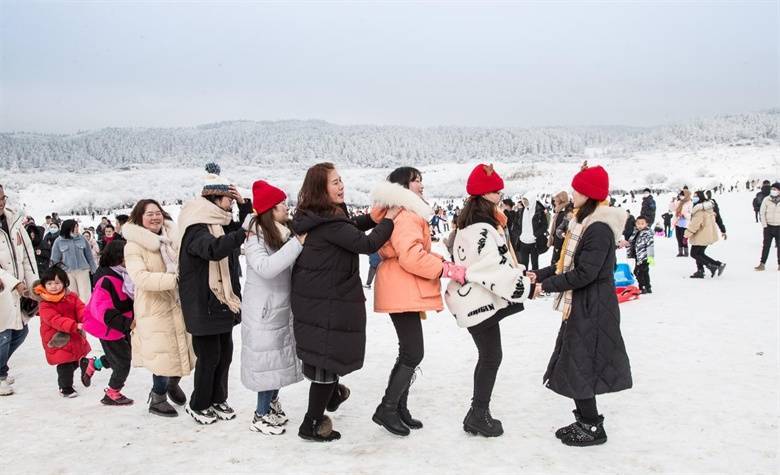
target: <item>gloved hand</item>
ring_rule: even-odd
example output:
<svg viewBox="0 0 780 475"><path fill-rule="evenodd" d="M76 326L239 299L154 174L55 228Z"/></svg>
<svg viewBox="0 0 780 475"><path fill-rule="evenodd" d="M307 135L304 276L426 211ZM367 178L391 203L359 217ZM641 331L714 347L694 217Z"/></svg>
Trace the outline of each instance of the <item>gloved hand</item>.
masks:
<svg viewBox="0 0 780 475"><path fill-rule="evenodd" d="M466 268L448 261L443 261L443 266L442 277L445 277L455 281L462 285L465 283L466 273Z"/></svg>
<svg viewBox="0 0 780 475"><path fill-rule="evenodd" d="M648 256L647 261L650 266L654 266L655 264L655 260L653 256Z"/></svg>

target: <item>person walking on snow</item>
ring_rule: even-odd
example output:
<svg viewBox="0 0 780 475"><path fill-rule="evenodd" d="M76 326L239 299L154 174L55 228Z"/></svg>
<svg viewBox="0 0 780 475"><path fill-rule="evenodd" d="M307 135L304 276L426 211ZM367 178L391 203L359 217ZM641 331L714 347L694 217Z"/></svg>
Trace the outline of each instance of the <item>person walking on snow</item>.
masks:
<svg viewBox="0 0 780 475"><path fill-rule="evenodd" d="M696 191L692 199L692 216L685 232L685 236L691 245L691 257L695 259L698 270L690 278L704 278L704 268L709 269L712 277L723 275L726 264L708 257L705 252L708 246L717 242L719 238L715 212L713 203L707 199L703 191Z"/></svg>
<svg viewBox="0 0 780 475"><path fill-rule="evenodd" d="M780 271L780 182L775 182L771 187L770 191L768 196L764 198L759 209L759 216L760 222L763 228L763 242L760 263L754 270L764 271L771 247L772 241L774 240L777 253L778 270Z"/></svg>

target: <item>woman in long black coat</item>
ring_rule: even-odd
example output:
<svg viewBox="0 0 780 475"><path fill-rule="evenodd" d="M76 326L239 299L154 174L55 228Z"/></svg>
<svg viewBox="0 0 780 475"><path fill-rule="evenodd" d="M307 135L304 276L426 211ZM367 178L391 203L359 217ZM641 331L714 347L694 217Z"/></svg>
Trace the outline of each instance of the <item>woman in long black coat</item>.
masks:
<svg viewBox="0 0 780 475"><path fill-rule="evenodd" d="M570 224L563 250L564 258L560 269L551 266L534 273L538 292L557 292L556 308L564 313L564 317L544 379L546 387L575 401L575 423L558 430L555 435L565 444L579 446L602 444L608 439L603 427L603 416L598 414L595 395L619 391L633 387L629 361L620 329L620 314L614 285L615 247L617 239L621 235L626 218L625 211L601 205L608 193L608 176L601 167L586 169L576 176L572 184L574 191L574 206L578 208L576 217Z"/></svg>
<svg viewBox="0 0 780 475"><path fill-rule="evenodd" d="M293 268L291 300L298 357L302 360L304 376L311 381L307 414L299 430L299 436L307 440L328 441L340 438L340 434L332 429L332 422L324 413L326 408L332 412L349 396L349 390L338 382L338 378L361 368L364 360L366 319L365 298L359 273L359 254L376 253L390 237L393 230L393 220L399 210L391 209L384 215L376 210L371 214L351 219L344 204L344 186L333 164L321 162L308 170L299 194L297 210L293 218L292 226L297 235L307 234L306 243ZM364 233L372 228L371 234Z"/></svg>

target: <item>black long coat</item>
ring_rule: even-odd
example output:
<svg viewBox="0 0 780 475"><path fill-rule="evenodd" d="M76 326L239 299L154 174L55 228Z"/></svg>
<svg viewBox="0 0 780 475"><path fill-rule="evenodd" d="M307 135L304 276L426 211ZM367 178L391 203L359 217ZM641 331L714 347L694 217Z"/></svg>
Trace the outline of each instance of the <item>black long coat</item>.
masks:
<svg viewBox="0 0 780 475"><path fill-rule="evenodd" d="M251 203L248 199L245 204L239 206L239 222L234 221L223 227L225 234L217 239L210 233L207 224L192 224L184 232L179 253L179 294L187 332L195 336L214 335L232 332L233 326L241 322L240 312L234 314L228 306L220 301L209 288L209 262L228 258L230 275L233 292L236 296L241 297L239 253L246 234L240 224L245 216L251 212Z"/></svg>
<svg viewBox="0 0 780 475"><path fill-rule="evenodd" d="M537 278L545 292L560 292L573 289L572 308L569 318L562 323L544 379L545 385L557 393L573 399L588 399L598 394L621 391L632 387L632 379L629 360L620 329L620 313L615 292L614 269L616 260L614 232L606 222L594 222L587 227L574 254L574 268L568 272L556 275L553 266L537 271Z"/></svg>
<svg viewBox="0 0 780 475"><path fill-rule="evenodd" d="M361 368L364 361L366 337L366 319L365 298L359 273L359 254L370 254L376 252L391 236L393 229L393 220L385 219L376 225L367 214L351 220L344 216L324 216L299 210L294 217L292 227L297 234L307 234L303 249L292 270L291 306L294 319L294 331L297 347L297 355L304 363L334 372L342 376ZM365 231L373 228L372 232L366 236Z"/></svg>

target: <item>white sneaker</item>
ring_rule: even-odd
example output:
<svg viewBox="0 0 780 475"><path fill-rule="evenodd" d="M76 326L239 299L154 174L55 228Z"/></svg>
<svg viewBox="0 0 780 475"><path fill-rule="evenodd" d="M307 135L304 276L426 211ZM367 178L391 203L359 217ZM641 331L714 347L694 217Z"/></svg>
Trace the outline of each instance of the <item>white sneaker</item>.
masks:
<svg viewBox="0 0 780 475"><path fill-rule="evenodd" d="M9 374L9 375L6 376L4 380L9 384L12 385L15 383L15 378Z"/></svg>
<svg viewBox="0 0 780 475"><path fill-rule="evenodd" d="M234 419L236 416L235 412L226 402L218 404L214 404L210 407L215 414L218 419L225 421Z"/></svg>
<svg viewBox="0 0 780 475"><path fill-rule="evenodd" d="M205 425L209 425L217 422L218 418L212 408L208 408L202 411L195 411L190 408L189 403L185 407L185 412L191 416L198 424Z"/></svg>
<svg viewBox="0 0 780 475"><path fill-rule="evenodd" d="M271 401L270 408L270 412L269 414L273 416L276 420L278 425L282 425L286 424L289 420L282 408L281 404L278 398Z"/></svg>
<svg viewBox="0 0 780 475"><path fill-rule="evenodd" d="M5 380L0 380L0 396L6 396L14 394L14 392L13 388L7 379Z"/></svg>
<svg viewBox="0 0 780 475"><path fill-rule="evenodd" d="M280 425L276 423L276 418L270 413L260 417L256 412L249 430L261 433L265 435L279 435L284 434L286 429Z"/></svg>

